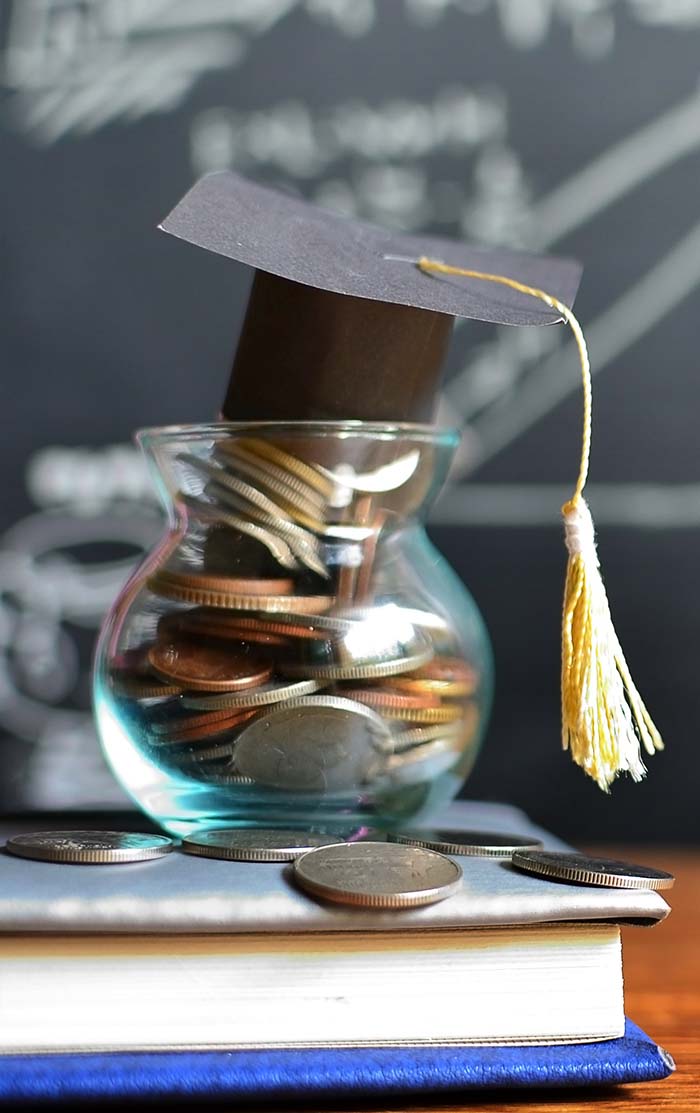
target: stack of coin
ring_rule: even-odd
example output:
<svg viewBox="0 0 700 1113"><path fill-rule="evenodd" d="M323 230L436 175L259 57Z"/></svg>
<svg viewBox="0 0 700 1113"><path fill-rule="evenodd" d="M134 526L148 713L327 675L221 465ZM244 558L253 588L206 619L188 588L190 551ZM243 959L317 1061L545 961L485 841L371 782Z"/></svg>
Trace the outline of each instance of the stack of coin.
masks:
<svg viewBox="0 0 700 1113"><path fill-rule="evenodd" d="M111 681L116 696L137 704L152 760L188 778L221 787L241 786L311 795L362 792L368 784L416 784L456 767L478 728L477 674L460 656L447 620L429 610L376 596L374 569L386 514L375 502L379 479L362 477L344 488L331 471L260 439L247 438L216 443L207 458L186 452L179 457L187 478L180 499L189 519L205 532L200 554L194 541L176 551L147 578L153 621L149 638L114 657ZM251 555L261 543L265 557L256 565ZM227 538L236 539L227 565Z"/></svg>

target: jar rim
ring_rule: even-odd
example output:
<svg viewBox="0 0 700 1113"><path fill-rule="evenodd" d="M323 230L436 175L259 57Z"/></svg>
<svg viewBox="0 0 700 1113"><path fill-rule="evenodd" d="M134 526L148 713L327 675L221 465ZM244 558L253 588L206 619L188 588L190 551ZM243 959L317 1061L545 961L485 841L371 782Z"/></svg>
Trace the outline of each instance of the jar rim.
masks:
<svg viewBox="0 0 700 1113"><path fill-rule="evenodd" d="M143 446L148 443L245 433L257 435L274 434L292 435L296 433L307 436L361 436L379 439L385 439L403 436L435 444L456 445L462 433L457 428L427 423L415 423L398 421L372 422L352 419L348 420L314 420L292 421L272 420L250 421L225 421L145 427L136 431L135 440Z"/></svg>

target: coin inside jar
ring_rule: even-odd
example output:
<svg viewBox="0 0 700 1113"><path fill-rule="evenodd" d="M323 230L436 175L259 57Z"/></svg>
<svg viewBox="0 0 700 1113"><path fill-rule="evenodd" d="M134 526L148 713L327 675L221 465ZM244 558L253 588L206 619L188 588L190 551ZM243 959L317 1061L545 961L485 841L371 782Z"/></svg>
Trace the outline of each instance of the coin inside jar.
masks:
<svg viewBox="0 0 700 1113"><path fill-rule="evenodd" d="M315 793L354 788L381 767L381 752L391 746L391 732L381 718L369 709L348 700L332 696L313 696L289 701L258 717L240 733L236 744L235 759L238 770L258 783L279 789Z"/></svg>
<svg viewBox="0 0 700 1113"><path fill-rule="evenodd" d="M311 851L294 861L294 876L299 885L311 894L333 902L367 907L401 909L431 904L444 899L455 893L461 884L462 872L457 864L443 855L429 849L384 842L357 842L326 847Z"/></svg>
<svg viewBox="0 0 700 1113"><path fill-rule="evenodd" d="M211 692L238 691L256 687L268 682L272 675L272 668L242 653L236 654L226 647L173 638L156 644L149 652L149 663L157 674L189 690Z"/></svg>
<svg viewBox="0 0 700 1113"><path fill-rule="evenodd" d="M505 833L448 829L421 829L397 831L387 835L390 841L407 845L427 847L443 853L467 856L510 858L515 851L540 849L543 844L538 839Z"/></svg>
<svg viewBox="0 0 700 1113"><path fill-rule="evenodd" d="M409 675L399 678L395 684L397 689L411 693L425 692L444 697L458 697L470 695L475 692L478 682L477 673L468 663L456 657L437 656Z"/></svg>
<svg viewBox="0 0 700 1113"><path fill-rule="evenodd" d="M576 853L540 851L518 851L513 854L512 865L521 870L540 875L552 880L594 886L634 889L651 889L655 890L671 888L675 880L672 874L641 865L630 863L622 860L593 857Z"/></svg>
<svg viewBox="0 0 700 1113"><path fill-rule="evenodd" d="M312 848L335 844L338 839L333 836L316 834L306 831L253 828L249 829L215 829L189 836L182 841L182 848L186 853L198 856L242 861L273 862L291 861Z"/></svg>
<svg viewBox="0 0 700 1113"><path fill-rule="evenodd" d="M173 840L165 836L128 832L72 830L60 831L38 832L13 836L5 844L6 851L18 857L59 863L84 864L115 864L142 861L163 856L173 850Z"/></svg>

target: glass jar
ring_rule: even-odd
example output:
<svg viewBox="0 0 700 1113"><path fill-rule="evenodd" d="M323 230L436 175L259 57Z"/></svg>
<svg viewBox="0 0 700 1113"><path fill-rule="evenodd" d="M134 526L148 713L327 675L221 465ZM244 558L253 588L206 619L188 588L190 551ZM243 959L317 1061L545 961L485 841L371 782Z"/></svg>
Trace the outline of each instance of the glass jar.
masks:
<svg viewBox="0 0 700 1113"><path fill-rule="evenodd" d="M94 678L95 717L107 759L119 781L145 813L176 837L221 826L279 826L350 832L404 825L452 800L474 763L491 702L492 670L489 640L472 597L426 537L422 520L444 480L458 437L431 426L330 422L186 425L143 431L137 437L150 462L168 517L167 533L123 588L104 624L97 649Z"/></svg>

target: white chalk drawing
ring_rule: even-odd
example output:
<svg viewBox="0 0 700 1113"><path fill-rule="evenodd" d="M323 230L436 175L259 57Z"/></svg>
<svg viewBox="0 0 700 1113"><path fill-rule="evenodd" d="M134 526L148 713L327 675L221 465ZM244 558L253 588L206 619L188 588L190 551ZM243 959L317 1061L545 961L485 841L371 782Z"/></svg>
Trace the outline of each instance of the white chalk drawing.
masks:
<svg viewBox="0 0 700 1113"><path fill-rule="evenodd" d="M39 142L50 143L70 134L88 134L113 121L130 122L151 114L169 112L184 102L199 81L209 73L242 65L257 40L271 32L296 12L313 25L328 26L351 40L371 33L377 23L377 0L83 0L8 0L1 83L12 93L10 108L20 128ZM506 44L513 49L536 51L561 26L569 32L571 49L595 62L614 52L618 22L630 20L647 27L692 30L700 26L700 0L402 0L395 0L395 7L411 26L432 27L448 19L496 18Z"/></svg>
<svg viewBox="0 0 700 1113"><path fill-rule="evenodd" d="M40 510L15 524L0 540L0 731L29 746L25 760L16 761L22 802L39 807L71 806L85 800L103 804L125 803L101 758L90 710L90 647L102 618L139 557L151 547L162 528L162 518L153 503L153 491L137 453L125 445L101 451L50 449L39 452L30 465L28 487ZM118 550L118 556L90 558L85 554L93 548Z"/></svg>
<svg viewBox="0 0 700 1113"><path fill-rule="evenodd" d="M610 219L615 205L686 159L697 159L700 142L700 94L697 89L614 143L545 195L539 197L513 131L508 93L497 82L482 86L444 78L424 100L392 89L374 102L363 95L312 105L273 92L270 99L244 111L227 103L188 105L206 75L236 71L254 59L256 45L293 17L347 40L360 40L379 25L378 0L7 0L0 10L0 84L4 90L1 119L37 146L72 141L102 129L180 110L185 127L193 176L225 166L298 188L300 193L336 209L408 231L425 226L494 244L558 250L586 224ZM0 729L28 754L16 787L25 802L51 807L121 800L99 756L89 706L88 644L136 558L151 546L162 526L144 466L134 449L119 445L91 451L44 448L31 460L25 482L36 511L0 536ZM469 350L443 396L440 415L464 428L463 442L451 483L434 510L435 523L495 527L554 526L567 491L555 485L479 483L479 468L518 439L578 387L578 367L563 329L501 329L489 341ZM563 30L572 54L594 66L612 58L630 22L650 38L659 30L700 37L700 0L393 0L393 14L416 31L485 19L499 28L507 50L536 52ZM689 213L686 234L586 326L595 371L611 373L626 350L668 318L700 283L700 227ZM597 523L633 528L683 529L700 526L700 485L604 484L590 488ZM93 558L107 546L119 556Z"/></svg>

